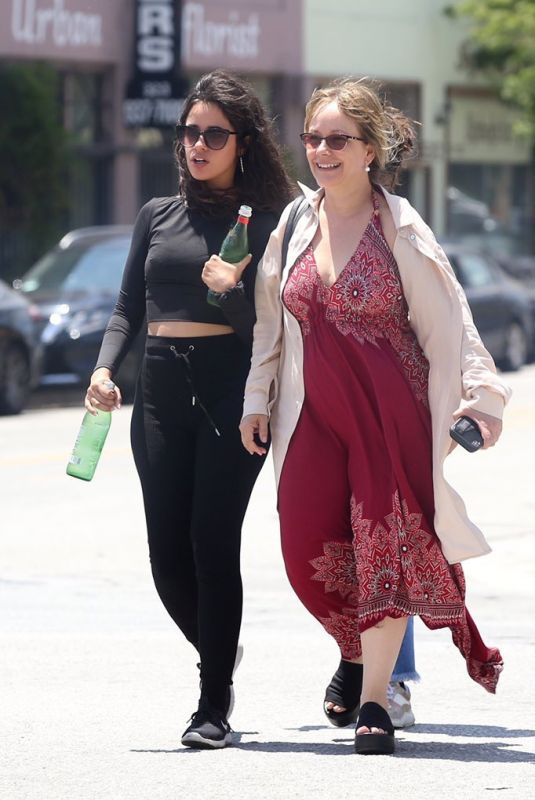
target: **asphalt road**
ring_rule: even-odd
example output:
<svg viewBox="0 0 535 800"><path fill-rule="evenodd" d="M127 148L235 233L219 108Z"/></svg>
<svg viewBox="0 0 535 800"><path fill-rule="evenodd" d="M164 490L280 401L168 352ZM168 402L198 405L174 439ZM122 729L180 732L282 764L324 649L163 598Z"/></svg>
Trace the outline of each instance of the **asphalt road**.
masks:
<svg viewBox="0 0 535 800"><path fill-rule="evenodd" d="M243 629L244 659L236 677L235 746L215 753L182 749L179 737L196 705L198 688L195 652L178 635L155 595L149 572L140 493L129 450L128 431L130 408L124 407L116 416L94 481L89 484L64 476L65 465L82 416L77 390L61 393L36 395L29 410L17 418L0 418L0 738L0 798L19 800L176 800L182 798L255 799L387 797L533 800L535 796L535 531L535 370L533 366L508 377L514 389L501 443L491 451L470 455L460 450L449 457L448 474L492 544L492 555L466 563L469 607L488 644L499 646L507 663L495 697L471 681L447 631L431 632L416 622L417 663L423 681L412 689L417 725L400 733L395 757L360 757L353 754L353 730L330 728L321 712L323 690L338 661L335 645L302 608L288 586L280 557L271 463L262 471L246 518L243 553L245 608Z"/></svg>

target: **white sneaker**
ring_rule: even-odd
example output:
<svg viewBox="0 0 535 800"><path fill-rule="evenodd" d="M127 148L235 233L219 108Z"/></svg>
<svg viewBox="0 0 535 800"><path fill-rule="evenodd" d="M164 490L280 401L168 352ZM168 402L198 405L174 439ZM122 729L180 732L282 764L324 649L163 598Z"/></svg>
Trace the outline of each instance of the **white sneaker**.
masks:
<svg viewBox="0 0 535 800"><path fill-rule="evenodd" d="M397 682L391 681L387 688L388 711L392 724L395 729L407 728L415 724L415 717L411 707L411 693L409 687L402 681Z"/></svg>

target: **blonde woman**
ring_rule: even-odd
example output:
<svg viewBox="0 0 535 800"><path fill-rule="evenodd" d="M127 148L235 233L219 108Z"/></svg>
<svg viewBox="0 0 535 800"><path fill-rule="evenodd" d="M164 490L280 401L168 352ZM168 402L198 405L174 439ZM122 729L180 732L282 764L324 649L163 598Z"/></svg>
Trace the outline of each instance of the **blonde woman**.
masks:
<svg viewBox="0 0 535 800"><path fill-rule="evenodd" d="M462 560L489 552L482 534L467 517L462 500L444 480L442 464L451 447L448 427L463 413L478 422L486 448L494 445L500 435L502 410L509 394L475 328L465 297L432 233L409 203L391 193L403 156L411 150L414 135L409 119L383 102L376 90L364 82L346 78L314 92L307 105L302 141L318 191L303 190L309 205L296 226L281 270L281 245L288 209L271 237L257 276L253 357L245 392L242 440L250 454L264 455L267 433L269 420L277 479L283 553L289 578L300 599L339 645L343 662L358 665L360 701L355 740L356 753L394 753L394 730L387 709L387 687L409 617L418 615L429 628L449 627L472 678L493 693L503 664L499 651L485 647L466 608Z"/></svg>

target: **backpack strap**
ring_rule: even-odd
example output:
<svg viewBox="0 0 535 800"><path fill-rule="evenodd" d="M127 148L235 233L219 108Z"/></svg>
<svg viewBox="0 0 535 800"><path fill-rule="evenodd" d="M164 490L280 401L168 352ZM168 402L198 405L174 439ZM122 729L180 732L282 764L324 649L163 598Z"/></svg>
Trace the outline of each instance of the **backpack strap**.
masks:
<svg viewBox="0 0 535 800"><path fill-rule="evenodd" d="M294 200L291 207L288 218L283 238L281 249L281 273L284 268L286 261L288 250L290 240L299 219L308 207L308 203L305 197L301 196Z"/></svg>

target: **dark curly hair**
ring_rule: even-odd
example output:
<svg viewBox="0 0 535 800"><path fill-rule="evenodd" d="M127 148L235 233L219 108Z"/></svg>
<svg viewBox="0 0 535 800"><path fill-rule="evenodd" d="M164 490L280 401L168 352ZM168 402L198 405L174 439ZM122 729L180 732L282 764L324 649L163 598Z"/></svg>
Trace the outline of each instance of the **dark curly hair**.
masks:
<svg viewBox="0 0 535 800"><path fill-rule="evenodd" d="M256 210L271 211L279 214L295 193L283 164L283 159L270 122L259 99L253 89L245 80L222 70L216 70L202 76L186 98L179 122L184 125L192 107L197 102L215 104L228 119L232 129L239 132L238 142L244 149L243 155L244 173L238 168L235 174L233 187L225 190L214 190L201 181L194 179L188 170L183 145L176 141L174 150L179 173L179 194L184 197L188 206L211 216L223 216L235 212L240 204L246 203Z"/></svg>
<svg viewBox="0 0 535 800"><path fill-rule="evenodd" d="M325 87L315 89L306 107L305 116L305 130L307 130L311 119L320 107L335 100L340 110L357 123L367 142L373 146L375 156L370 165L370 180L392 190L399 184L399 174L406 160L414 155L416 141L415 122L398 109L390 105L382 94L381 85L366 78L345 77L333 81Z"/></svg>

